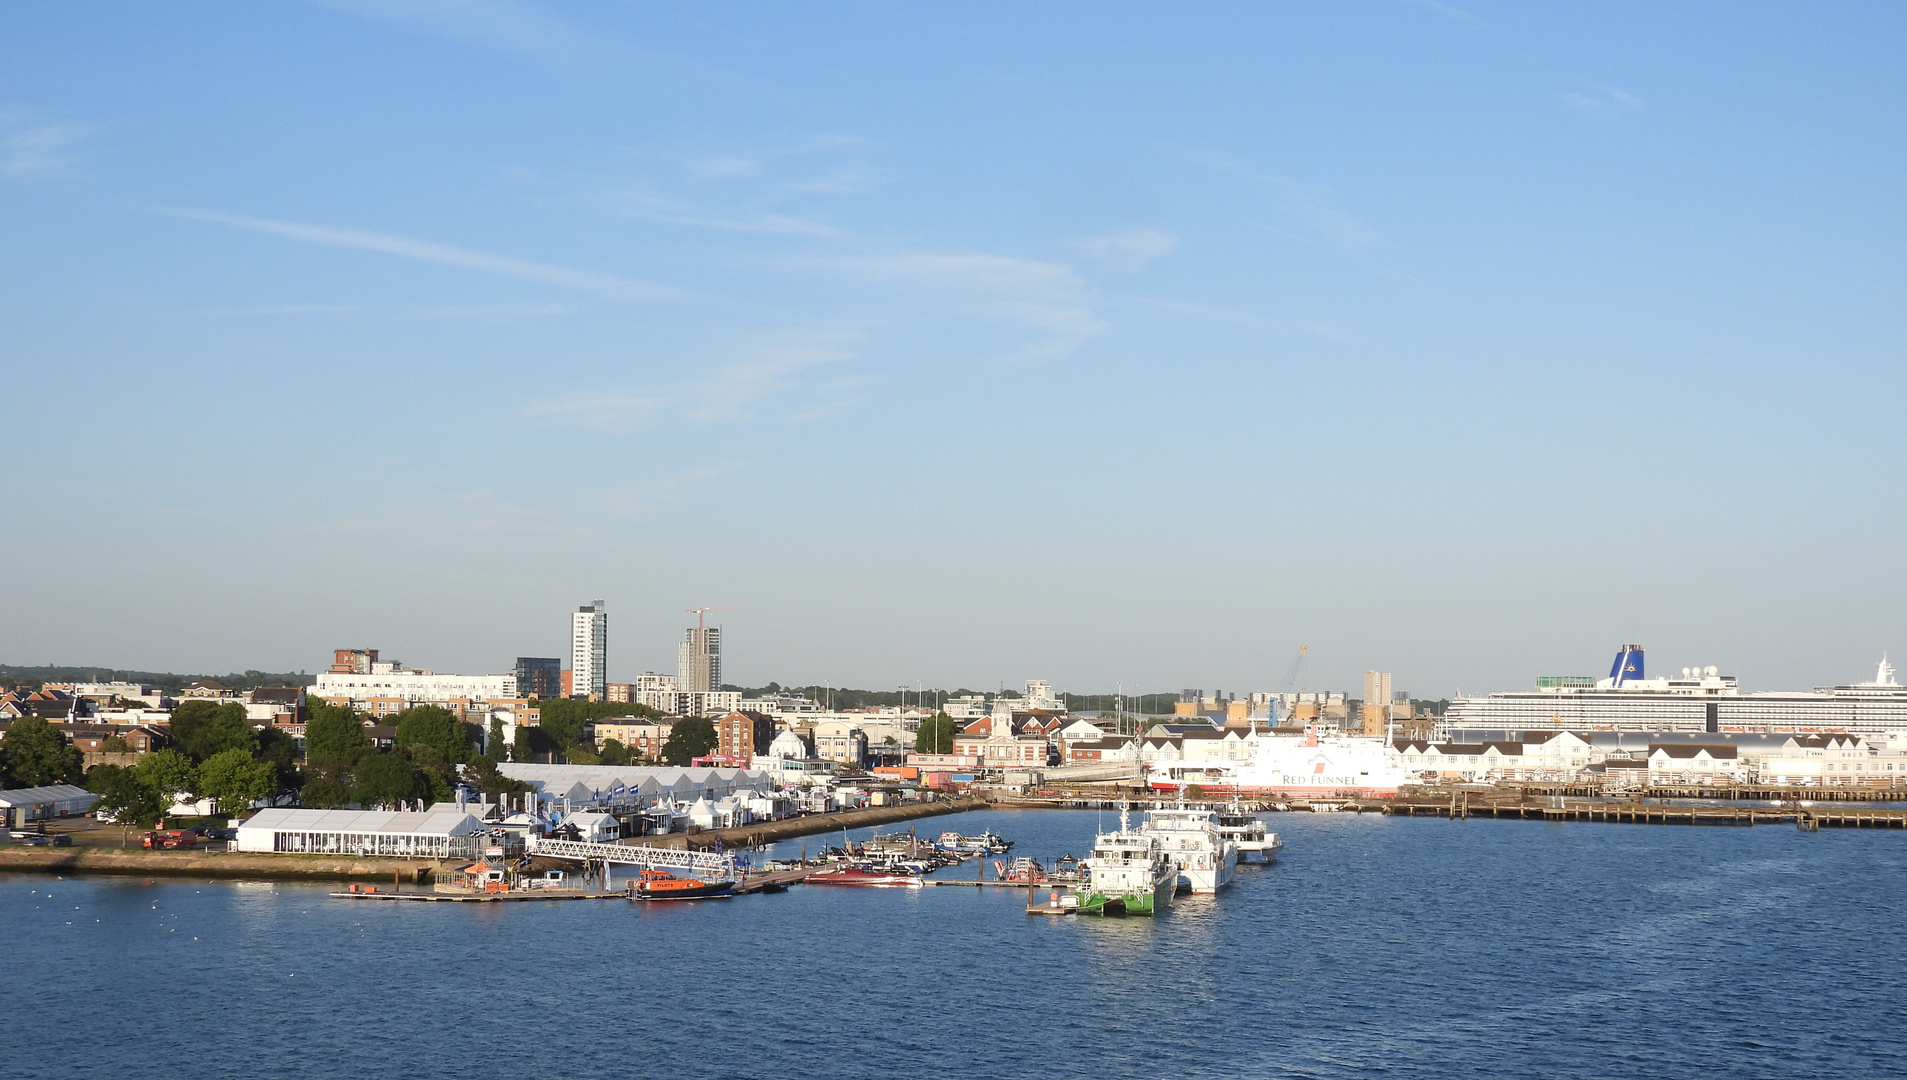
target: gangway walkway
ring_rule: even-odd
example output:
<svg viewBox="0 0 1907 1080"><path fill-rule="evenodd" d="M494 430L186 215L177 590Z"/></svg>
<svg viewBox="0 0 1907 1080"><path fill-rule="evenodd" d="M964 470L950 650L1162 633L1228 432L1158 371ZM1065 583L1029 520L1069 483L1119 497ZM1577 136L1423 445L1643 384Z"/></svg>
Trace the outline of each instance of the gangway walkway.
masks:
<svg viewBox="0 0 1907 1080"><path fill-rule="evenodd" d="M628 845L557 840L531 836L526 838L525 851L530 854L595 863L638 866L646 868L681 869L720 875L732 879L737 875L734 855Z"/></svg>

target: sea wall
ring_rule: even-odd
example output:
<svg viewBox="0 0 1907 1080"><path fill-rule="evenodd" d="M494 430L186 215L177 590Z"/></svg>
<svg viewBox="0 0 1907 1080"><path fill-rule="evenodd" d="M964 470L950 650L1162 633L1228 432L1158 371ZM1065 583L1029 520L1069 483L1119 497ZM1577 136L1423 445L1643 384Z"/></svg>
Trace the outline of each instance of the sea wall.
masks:
<svg viewBox="0 0 1907 1080"><path fill-rule="evenodd" d="M400 878L405 885L428 883L438 864L435 860L397 859L361 859L342 857L231 853L8 846L0 848L0 872L26 872L68 875L103 874L131 876L163 876L255 879L334 880L356 879L390 882Z"/></svg>

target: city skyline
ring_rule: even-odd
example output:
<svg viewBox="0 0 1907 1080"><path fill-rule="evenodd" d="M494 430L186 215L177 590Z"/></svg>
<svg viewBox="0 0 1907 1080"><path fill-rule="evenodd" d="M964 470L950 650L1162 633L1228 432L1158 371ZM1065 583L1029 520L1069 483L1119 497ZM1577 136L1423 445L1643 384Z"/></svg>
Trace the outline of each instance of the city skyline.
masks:
<svg viewBox="0 0 1907 1080"><path fill-rule="evenodd" d="M9 378L6 489L16 512L0 543L0 659L177 670L310 669L340 642L372 642L439 670L508 671L514 656L569 656L557 615L599 595L618 613L609 671L671 671L686 608L735 604L725 680L994 685L1038 676L1073 690L1273 687L1303 643L1312 685L1351 689L1373 668L1422 698L1523 687L1542 674L1595 674L1620 642L1641 641L1664 667L1718 665L1758 689L1862 679L1883 652L1907 653L1899 455L1906 223L1896 211L1905 11L1881 4L1818 12L1754 5L1532 9L1501 3L1202 8L721 9L457 2L387 6L340 3L11 8L0 25L0 370Z"/></svg>

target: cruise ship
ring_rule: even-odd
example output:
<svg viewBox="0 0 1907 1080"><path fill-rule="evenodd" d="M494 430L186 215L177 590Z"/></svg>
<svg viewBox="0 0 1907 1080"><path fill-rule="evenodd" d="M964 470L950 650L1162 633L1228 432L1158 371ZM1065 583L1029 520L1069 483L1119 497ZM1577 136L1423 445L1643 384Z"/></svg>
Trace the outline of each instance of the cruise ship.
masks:
<svg viewBox="0 0 1907 1080"><path fill-rule="evenodd" d="M1897 682L1893 666L1883 656L1872 681L1817 687L1810 692L1741 692L1736 676L1722 674L1713 666L1680 669L1679 674L1647 678L1643 647L1631 644L1620 648L1607 677L1551 676L1540 678L1535 689L1453 699L1443 723L1447 729L1525 730L1551 728L1618 731L1787 733L1838 732L1873 735L1907 732L1907 688Z"/></svg>

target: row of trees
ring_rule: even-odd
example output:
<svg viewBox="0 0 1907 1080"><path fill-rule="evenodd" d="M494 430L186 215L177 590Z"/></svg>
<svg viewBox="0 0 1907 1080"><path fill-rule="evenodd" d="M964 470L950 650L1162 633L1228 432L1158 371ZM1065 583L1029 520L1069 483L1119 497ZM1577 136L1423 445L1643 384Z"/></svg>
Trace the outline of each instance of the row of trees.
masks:
<svg viewBox="0 0 1907 1080"><path fill-rule="evenodd" d="M166 814L177 801L194 798L211 799L216 812L231 814L298 784L295 741L279 729L253 729L243 704L194 699L173 709L171 728L174 748L144 754L131 768L103 763L84 774L87 788L101 796L99 808L121 823L145 825Z"/></svg>

